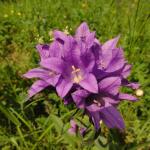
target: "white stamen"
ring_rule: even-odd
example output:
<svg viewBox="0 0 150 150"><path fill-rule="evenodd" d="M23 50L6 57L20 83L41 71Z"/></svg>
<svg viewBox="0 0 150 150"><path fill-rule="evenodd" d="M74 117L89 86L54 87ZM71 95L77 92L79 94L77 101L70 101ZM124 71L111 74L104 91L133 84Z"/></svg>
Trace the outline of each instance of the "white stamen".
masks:
<svg viewBox="0 0 150 150"><path fill-rule="evenodd" d="M81 71L80 70L79 68L75 68L75 66L71 66L73 71L72 70L72 74L74 74L73 82L78 83L82 80L82 76L77 73Z"/></svg>
<svg viewBox="0 0 150 150"><path fill-rule="evenodd" d="M96 106L99 106L100 108L101 104L101 103L96 100L93 100L94 103L98 105Z"/></svg>

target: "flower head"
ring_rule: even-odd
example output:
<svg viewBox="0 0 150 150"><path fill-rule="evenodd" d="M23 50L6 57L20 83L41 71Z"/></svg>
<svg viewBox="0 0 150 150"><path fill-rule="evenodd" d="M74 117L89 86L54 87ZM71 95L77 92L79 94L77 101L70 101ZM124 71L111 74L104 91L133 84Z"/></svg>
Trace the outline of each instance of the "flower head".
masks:
<svg viewBox="0 0 150 150"><path fill-rule="evenodd" d="M107 77L99 82L98 87L99 87L99 91L95 94L89 92L84 90L78 90L73 93L72 94L73 101L74 101L78 108L84 109L91 119L96 129L99 129L99 123L101 120L110 128L114 128L114 127L122 129L124 128L124 125L123 120L121 116L117 110L116 107L120 101L120 100L125 99L132 100L130 101L135 101L138 99L137 98L131 95L127 94L119 93L119 88L121 85L121 78L119 77ZM110 121L109 123L107 122Z"/></svg>
<svg viewBox="0 0 150 150"><path fill-rule="evenodd" d="M100 129L100 122L102 121L110 128L117 128L123 130L125 126L124 122L122 117L117 109L118 104L123 100L136 101L137 99L136 97L130 94L120 92L120 87L125 86L134 89L139 89L139 84L130 82L126 79L130 74L131 69L131 65L127 61L124 56L122 48L117 46L118 41L120 36L112 39L102 44L97 40L95 36L95 32L90 32L88 25L84 22L78 27L74 36L71 36L60 31L56 30L53 32L53 36L54 40L51 44L38 44L36 47L39 53L40 57L40 64L39 68L35 68L29 71L25 74L23 76L27 78L38 78L38 80L33 84L29 90L29 97L31 97L42 90L50 86L55 87L56 91L60 97L64 99L64 103L67 104L74 103L78 109L84 109L84 114L88 115L96 130ZM74 120L71 120L71 127L69 130L70 133L76 133L79 131L82 135L85 131L85 128L80 128ZM136 91L136 95L138 96L142 95L142 91Z"/></svg>

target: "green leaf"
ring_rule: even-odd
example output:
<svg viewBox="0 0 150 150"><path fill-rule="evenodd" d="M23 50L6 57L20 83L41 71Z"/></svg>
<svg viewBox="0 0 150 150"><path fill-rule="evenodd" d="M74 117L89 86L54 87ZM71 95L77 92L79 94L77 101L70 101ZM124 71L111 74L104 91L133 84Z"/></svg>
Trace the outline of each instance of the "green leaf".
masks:
<svg viewBox="0 0 150 150"><path fill-rule="evenodd" d="M7 108L4 108L0 103L0 110L7 118L9 120L17 126L20 126L21 125L20 121L16 118L16 116L11 113Z"/></svg>
<svg viewBox="0 0 150 150"><path fill-rule="evenodd" d="M50 115L51 118L54 124L56 130L60 135L62 133L64 124L63 123L61 119L55 115Z"/></svg>

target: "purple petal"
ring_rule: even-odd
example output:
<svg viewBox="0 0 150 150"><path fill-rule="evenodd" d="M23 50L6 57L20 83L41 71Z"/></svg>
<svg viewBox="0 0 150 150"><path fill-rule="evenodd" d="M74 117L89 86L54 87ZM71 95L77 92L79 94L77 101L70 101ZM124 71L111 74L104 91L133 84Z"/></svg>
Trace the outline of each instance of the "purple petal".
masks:
<svg viewBox="0 0 150 150"><path fill-rule="evenodd" d="M40 62L40 65L45 68L49 69L56 72L57 73L62 73L65 65L65 63L62 59L54 57L50 57L52 58L45 59Z"/></svg>
<svg viewBox="0 0 150 150"><path fill-rule="evenodd" d="M75 135L77 131L75 131L77 130L73 128L69 128L68 131L70 134Z"/></svg>
<svg viewBox="0 0 150 150"><path fill-rule="evenodd" d="M88 23L83 22L77 29L76 32L75 37L80 40L81 39L86 37L88 33L89 35L90 31L89 28L87 24Z"/></svg>
<svg viewBox="0 0 150 150"><path fill-rule="evenodd" d="M67 105L73 102L72 97L66 97L62 100L64 100L64 104Z"/></svg>
<svg viewBox="0 0 150 150"><path fill-rule="evenodd" d="M125 63L122 49L118 48L116 50L115 48L112 52L112 58L108 66L107 65L107 70L105 71L109 72L113 72L120 69L124 66Z"/></svg>
<svg viewBox="0 0 150 150"><path fill-rule="evenodd" d="M40 55L41 59L44 59L50 57L50 52L49 45L46 45L38 44L36 47Z"/></svg>
<svg viewBox="0 0 150 150"><path fill-rule="evenodd" d="M101 44L98 39L95 38L94 41L94 43L101 46Z"/></svg>
<svg viewBox="0 0 150 150"><path fill-rule="evenodd" d="M59 59L62 55L62 45L57 41L53 41L55 42L51 43L50 48L50 56L53 57L59 57Z"/></svg>
<svg viewBox="0 0 150 150"><path fill-rule="evenodd" d="M28 92L29 96L29 98L33 96L44 89L50 85L46 82L42 80L39 80L35 82L34 83L31 87Z"/></svg>
<svg viewBox="0 0 150 150"><path fill-rule="evenodd" d="M78 63L80 62L80 51L78 47L77 43L73 37L72 36L68 36L66 43L64 45L64 57L66 61L72 63L70 64L77 65L78 67Z"/></svg>
<svg viewBox="0 0 150 150"><path fill-rule="evenodd" d="M105 50L108 51L109 49L109 51L116 48L116 46L120 37L121 36L117 36L117 37L110 40L106 42L102 45L102 50L105 51Z"/></svg>
<svg viewBox="0 0 150 150"><path fill-rule="evenodd" d="M93 113L101 110L101 107L94 103L90 105L85 106L87 107L86 108L89 112L93 112Z"/></svg>
<svg viewBox="0 0 150 150"><path fill-rule="evenodd" d="M63 32L57 30L56 29L53 33L54 38L60 42L62 44L64 44L65 40L66 42L67 35Z"/></svg>
<svg viewBox="0 0 150 150"><path fill-rule="evenodd" d="M46 80L46 82L53 86L57 86L56 85L61 75L52 75L51 77Z"/></svg>
<svg viewBox="0 0 150 150"><path fill-rule="evenodd" d="M120 93L118 97L119 99L124 100L137 101L138 100L137 97L134 96L130 94Z"/></svg>
<svg viewBox="0 0 150 150"><path fill-rule="evenodd" d="M88 48L92 47L93 43L94 45L95 36L95 32L91 32L93 33L89 33L86 38L86 47Z"/></svg>
<svg viewBox="0 0 150 150"><path fill-rule="evenodd" d="M97 62L100 59L99 57L100 57L100 55L102 55L102 50L101 50L101 46L100 43L97 43L100 42L97 39L95 39L96 40L96 42L94 42L93 46L91 48L90 50L91 50L95 58L95 59ZM98 41L98 42L97 41Z"/></svg>
<svg viewBox="0 0 150 150"><path fill-rule="evenodd" d="M140 84L136 83L130 82L126 79L123 79L122 81L122 85L133 89L138 89L140 86Z"/></svg>
<svg viewBox="0 0 150 150"><path fill-rule="evenodd" d="M31 79L29 78L37 78L46 79L50 77L49 75L50 71L40 68L35 68L31 70L29 70L25 75L24 73L23 77Z"/></svg>
<svg viewBox="0 0 150 150"><path fill-rule="evenodd" d="M120 85L121 85L121 81L120 77L108 77L100 81L98 85L99 85L99 90L101 91L105 91L103 92L109 93L115 95L118 93Z"/></svg>
<svg viewBox="0 0 150 150"><path fill-rule="evenodd" d="M91 52L88 52L84 53L81 57L81 63L83 70L88 70L86 71L91 72L95 64L95 61L94 56Z"/></svg>
<svg viewBox="0 0 150 150"><path fill-rule="evenodd" d="M76 124L75 120L71 119L70 122L71 127L73 128L77 128L77 124Z"/></svg>
<svg viewBox="0 0 150 150"><path fill-rule="evenodd" d="M106 104L108 103L114 105L118 104L118 103L121 101L117 99L119 98L114 99L116 98L106 97L101 98L104 100Z"/></svg>
<svg viewBox="0 0 150 150"><path fill-rule="evenodd" d="M101 118L100 113L99 111L87 111L87 112L91 119L94 125L96 130L98 130L100 127L100 122Z"/></svg>
<svg viewBox="0 0 150 150"><path fill-rule="evenodd" d="M79 131L80 129L80 133L83 137L85 135L87 128L83 127L85 128L80 128Z"/></svg>
<svg viewBox="0 0 150 150"><path fill-rule="evenodd" d="M71 81L63 79L60 79L60 80L56 86L56 89L59 96L63 98L63 97L67 95L67 94L70 90L73 85L73 83Z"/></svg>
<svg viewBox="0 0 150 150"><path fill-rule="evenodd" d="M106 42L101 46L102 52L100 55L100 62L98 63L102 64L103 69L104 68L107 68L110 63L111 59L112 61L113 54L112 50L116 48L116 45L119 39L119 36Z"/></svg>
<svg viewBox="0 0 150 150"><path fill-rule="evenodd" d="M88 74L80 83L79 81L79 85L90 92L95 93L99 92L98 91L98 86L97 81L94 75L90 73L91 74Z"/></svg>
<svg viewBox="0 0 150 150"><path fill-rule="evenodd" d="M84 108L85 106L85 97L86 99L89 94L87 91L83 90L79 90L75 91L73 94L72 92L72 97L78 108Z"/></svg>
<svg viewBox="0 0 150 150"><path fill-rule="evenodd" d="M77 132L78 127L76 123L72 118L70 121L71 128L69 128L68 132L71 134L76 134Z"/></svg>
<svg viewBox="0 0 150 150"><path fill-rule="evenodd" d="M124 129L125 127L124 122L120 114L115 107L111 106L109 107L105 107L105 108L101 110L101 115L102 119L106 125L110 128L115 128Z"/></svg>
<svg viewBox="0 0 150 150"><path fill-rule="evenodd" d="M123 70L122 73L123 78L126 78L130 75L131 69L132 66L127 64L127 66L126 64Z"/></svg>

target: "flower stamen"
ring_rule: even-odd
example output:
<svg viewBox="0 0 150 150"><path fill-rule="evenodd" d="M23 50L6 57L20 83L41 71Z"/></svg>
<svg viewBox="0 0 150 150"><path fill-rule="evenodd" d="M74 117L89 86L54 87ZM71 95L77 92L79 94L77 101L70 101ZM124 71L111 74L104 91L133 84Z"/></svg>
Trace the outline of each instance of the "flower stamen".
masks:
<svg viewBox="0 0 150 150"><path fill-rule="evenodd" d="M75 68L75 66L72 66L72 71L73 69L72 74L73 74L80 71L80 69L79 68Z"/></svg>
<svg viewBox="0 0 150 150"><path fill-rule="evenodd" d="M79 74L80 70L79 68L75 68L75 66L71 66L73 71L72 70L72 74L74 74L74 76L73 80L75 83L79 83L82 79L82 76Z"/></svg>
<svg viewBox="0 0 150 150"><path fill-rule="evenodd" d="M101 104L101 103L96 100L93 100L94 103L98 105L96 106L99 106L100 108Z"/></svg>

